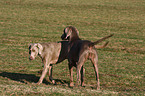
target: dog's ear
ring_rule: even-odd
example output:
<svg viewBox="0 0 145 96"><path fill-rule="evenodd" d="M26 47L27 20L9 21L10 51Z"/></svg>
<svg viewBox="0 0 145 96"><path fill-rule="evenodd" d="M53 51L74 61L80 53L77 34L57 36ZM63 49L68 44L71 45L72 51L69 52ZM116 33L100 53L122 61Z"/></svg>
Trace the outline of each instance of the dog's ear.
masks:
<svg viewBox="0 0 145 96"><path fill-rule="evenodd" d="M75 28L75 29L77 33L77 35L79 35L79 31Z"/></svg>
<svg viewBox="0 0 145 96"><path fill-rule="evenodd" d="M67 34L68 30L68 28L65 28L64 31L65 34Z"/></svg>
<svg viewBox="0 0 145 96"><path fill-rule="evenodd" d="M33 44L34 43L30 43L28 46L29 50L30 50Z"/></svg>
<svg viewBox="0 0 145 96"><path fill-rule="evenodd" d="M72 29L70 29L66 28L66 38L67 38L71 35L72 31Z"/></svg>
<svg viewBox="0 0 145 96"><path fill-rule="evenodd" d="M37 44L38 48L38 53L41 54L43 49L43 46L39 43Z"/></svg>
<svg viewBox="0 0 145 96"><path fill-rule="evenodd" d="M31 43L27 45L29 46L27 47L31 47L32 45L32 43Z"/></svg>

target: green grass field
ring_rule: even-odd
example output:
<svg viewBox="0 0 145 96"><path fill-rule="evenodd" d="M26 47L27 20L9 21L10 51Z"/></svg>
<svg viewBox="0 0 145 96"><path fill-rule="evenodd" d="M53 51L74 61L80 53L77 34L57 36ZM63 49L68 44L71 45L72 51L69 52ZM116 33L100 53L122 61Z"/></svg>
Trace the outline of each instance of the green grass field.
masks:
<svg viewBox="0 0 145 96"><path fill-rule="evenodd" d="M57 95L61 96L65 95L69 95L73 96L82 95L88 96L93 95L110 95L108 96L117 95L130 95L141 96L145 95L145 12L145 0L0 0L0 96L16 96L21 95L25 96L29 95L32 96L36 95L40 96ZM94 41L110 34L114 33L115 35L109 39L110 43L106 48L102 49L97 49L98 54L99 58L99 65L98 63L99 70L101 89L96 91L96 83L94 71L91 62L87 61L84 65L86 70L85 77L85 82L86 86L77 88L76 86L72 88L68 87L69 80L69 74L67 60L57 65L54 65L53 76L56 80L58 84L54 85L45 79L42 85L35 85L41 75L37 72L42 69L42 66L41 60L38 56L34 61L29 61L28 46L30 43L45 42L56 42L61 40L60 37L63 32L63 29L69 25L73 25L79 30L80 34L80 38L89 40ZM74 69L74 79L76 82L76 69ZM101 43L101 45L105 43Z"/></svg>

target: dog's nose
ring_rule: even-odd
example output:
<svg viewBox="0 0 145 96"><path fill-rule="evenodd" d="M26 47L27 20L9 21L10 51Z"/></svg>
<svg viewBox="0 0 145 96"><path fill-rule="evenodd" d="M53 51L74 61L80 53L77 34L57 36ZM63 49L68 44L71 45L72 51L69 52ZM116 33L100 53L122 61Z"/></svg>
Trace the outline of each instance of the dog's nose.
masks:
<svg viewBox="0 0 145 96"><path fill-rule="evenodd" d="M31 56L30 55L29 60L33 60L33 57Z"/></svg>

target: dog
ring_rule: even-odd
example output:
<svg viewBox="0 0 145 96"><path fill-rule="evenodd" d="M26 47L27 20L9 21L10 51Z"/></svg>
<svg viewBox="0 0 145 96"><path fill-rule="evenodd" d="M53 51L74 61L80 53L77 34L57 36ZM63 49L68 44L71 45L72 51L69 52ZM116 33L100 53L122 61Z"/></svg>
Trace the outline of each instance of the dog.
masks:
<svg viewBox="0 0 145 96"><path fill-rule="evenodd" d="M101 39L94 42L92 42L88 40L81 40L79 37L78 31L75 27L71 26L69 26L64 29L64 32L61 37L62 40L67 40L69 41L68 50L68 58L70 74L70 86L71 86L75 85L73 83L73 67L76 67L77 69L77 81L76 86L80 85L83 86L84 86L84 81L83 77L84 79L83 73L84 75L84 70L83 65L87 59L90 59L93 64L95 71L97 83L97 89L100 89L100 84L99 79L98 68L97 64L98 60L97 51L96 53L95 45L99 43L108 38L113 36L113 34L112 34Z"/></svg>
<svg viewBox="0 0 145 96"><path fill-rule="evenodd" d="M41 43L34 43L29 45L29 52L30 56L29 57L30 60L34 60L37 55L39 55L40 59L41 58L44 65L44 66L41 77L40 78L38 82L37 83L38 85L41 84L49 68L49 79L54 85L55 83L55 82L52 77L52 65L55 64L59 63L66 59L67 58L68 50L67 52L68 46L68 41L59 41L61 42L57 42Z"/></svg>

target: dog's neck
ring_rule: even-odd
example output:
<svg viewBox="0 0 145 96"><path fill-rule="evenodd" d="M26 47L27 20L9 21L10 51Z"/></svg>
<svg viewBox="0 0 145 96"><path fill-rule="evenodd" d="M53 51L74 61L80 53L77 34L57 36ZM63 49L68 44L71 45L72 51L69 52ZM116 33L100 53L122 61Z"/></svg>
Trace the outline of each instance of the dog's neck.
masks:
<svg viewBox="0 0 145 96"><path fill-rule="evenodd" d="M38 55L42 60L44 57L42 53L40 55L38 52Z"/></svg>
<svg viewBox="0 0 145 96"><path fill-rule="evenodd" d="M45 47L43 47L43 50L39 51L38 52L38 56L42 59L45 57L43 51L44 53ZM39 50L40 50L40 49L39 48Z"/></svg>

